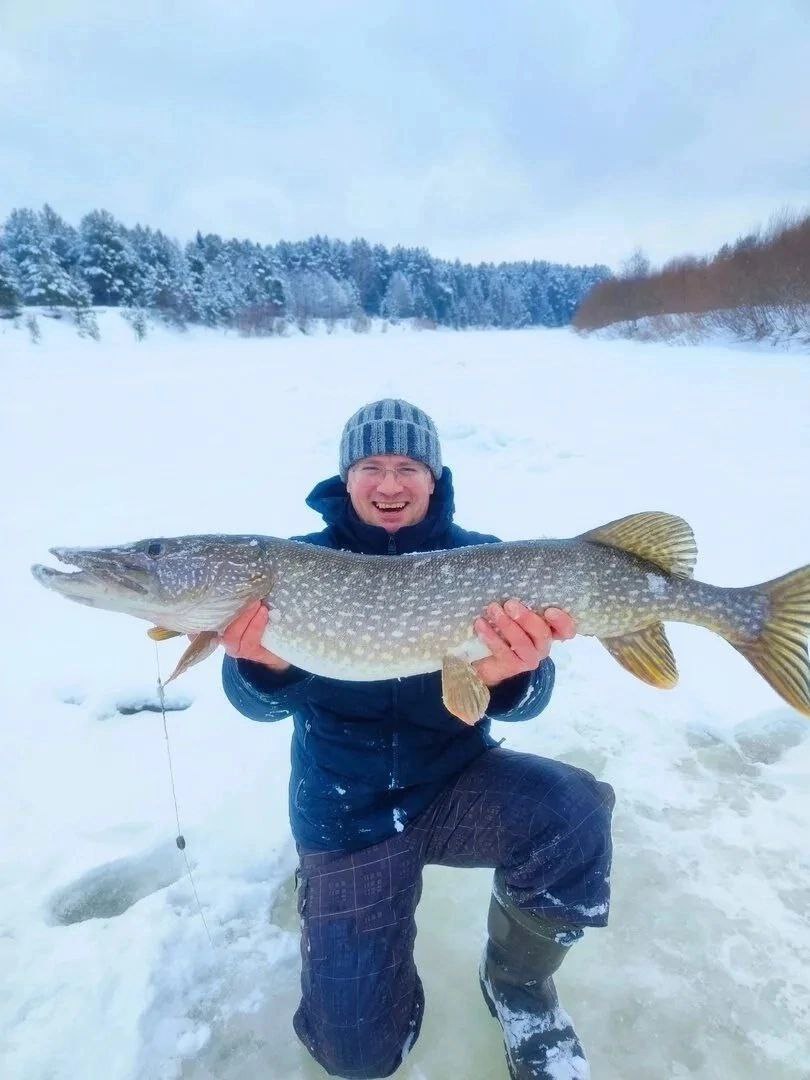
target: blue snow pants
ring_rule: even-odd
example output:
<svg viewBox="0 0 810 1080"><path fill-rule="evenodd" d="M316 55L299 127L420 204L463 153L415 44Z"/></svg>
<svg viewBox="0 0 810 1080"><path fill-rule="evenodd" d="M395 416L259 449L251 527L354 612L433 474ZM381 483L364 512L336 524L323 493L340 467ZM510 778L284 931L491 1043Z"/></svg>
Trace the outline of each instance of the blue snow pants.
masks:
<svg viewBox="0 0 810 1080"><path fill-rule="evenodd" d="M496 747L479 756L420 816L392 838L356 852L300 852L298 908L301 919L302 999L293 1021L296 1033L312 1055L330 1075L356 1080L387 1077L396 1071L419 1034L424 1005L422 985L414 963L415 918L424 864L502 868L509 893L520 906L558 924L568 942L580 937L585 926L605 926L608 918L613 790L587 772L559 762Z"/></svg>

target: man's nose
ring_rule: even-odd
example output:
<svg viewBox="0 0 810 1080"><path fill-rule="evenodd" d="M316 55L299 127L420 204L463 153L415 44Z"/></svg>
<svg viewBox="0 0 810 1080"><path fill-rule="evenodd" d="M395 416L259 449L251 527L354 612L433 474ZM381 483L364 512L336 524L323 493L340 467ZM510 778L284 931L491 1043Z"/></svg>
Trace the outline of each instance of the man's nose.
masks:
<svg viewBox="0 0 810 1080"><path fill-rule="evenodd" d="M384 492L401 491L402 485L394 469L388 469L378 484L378 490Z"/></svg>

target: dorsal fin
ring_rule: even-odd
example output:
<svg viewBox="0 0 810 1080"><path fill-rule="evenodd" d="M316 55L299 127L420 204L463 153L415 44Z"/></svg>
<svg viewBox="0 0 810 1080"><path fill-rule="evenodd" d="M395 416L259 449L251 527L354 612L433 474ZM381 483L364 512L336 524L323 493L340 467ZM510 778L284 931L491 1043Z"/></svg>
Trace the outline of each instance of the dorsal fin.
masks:
<svg viewBox="0 0 810 1080"><path fill-rule="evenodd" d="M599 543L626 551L650 562L671 574L688 577L693 575L697 554L697 548L691 528L683 519L663 512L643 512L622 518L582 534L581 539Z"/></svg>

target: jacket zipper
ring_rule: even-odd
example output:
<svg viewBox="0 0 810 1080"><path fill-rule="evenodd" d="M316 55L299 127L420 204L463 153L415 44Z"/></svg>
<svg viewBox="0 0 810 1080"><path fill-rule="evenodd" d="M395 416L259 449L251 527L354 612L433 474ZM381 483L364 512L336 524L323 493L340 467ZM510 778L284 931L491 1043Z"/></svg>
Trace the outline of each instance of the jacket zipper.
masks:
<svg viewBox="0 0 810 1080"><path fill-rule="evenodd" d="M389 787L392 791L398 787L398 747L399 737L397 731L392 734L392 773ZM388 538L387 551L387 555L397 555L396 543L394 534L389 534ZM392 686L392 711L394 720L396 718L397 704L397 684L395 681Z"/></svg>
<svg viewBox="0 0 810 1080"><path fill-rule="evenodd" d="M390 789L393 790L399 786L399 766L398 755L399 733L395 730L392 734L392 771L390 785ZM398 681L392 682L392 695L391 699L392 711L392 719L396 723L398 703Z"/></svg>
<svg viewBox="0 0 810 1080"><path fill-rule="evenodd" d="M389 789L393 790L397 789L399 785L398 768L398 749L399 735L395 731L392 736L393 766Z"/></svg>

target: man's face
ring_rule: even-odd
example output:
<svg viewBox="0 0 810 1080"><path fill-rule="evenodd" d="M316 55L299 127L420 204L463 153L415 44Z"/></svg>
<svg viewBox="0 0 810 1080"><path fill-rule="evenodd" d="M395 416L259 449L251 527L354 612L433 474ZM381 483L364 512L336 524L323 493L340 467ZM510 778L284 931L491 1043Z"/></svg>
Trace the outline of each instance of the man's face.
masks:
<svg viewBox="0 0 810 1080"><path fill-rule="evenodd" d="M426 465L407 456L386 454L361 459L350 468L346 485L353 506L359 518L367 524L379 526L392 534L402 527L416 524L424 519L427 513L430 497L435 487L434 475Z"/></svg>

